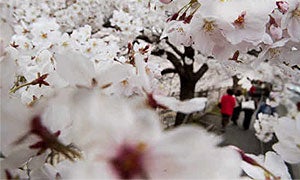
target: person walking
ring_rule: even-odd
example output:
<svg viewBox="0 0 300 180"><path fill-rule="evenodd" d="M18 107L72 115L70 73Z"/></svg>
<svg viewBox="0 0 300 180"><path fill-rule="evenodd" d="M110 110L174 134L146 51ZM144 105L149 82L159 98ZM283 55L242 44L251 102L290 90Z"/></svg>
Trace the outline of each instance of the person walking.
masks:
<svg viewBox="0 0 300 180"><path fill-rule="evenodd" d="M243 110L245 115L244 116L243 126L244 130L248 130L249 129L252 118L252 116L256 108L255 101L250 98L252 97L247 97L245 101L243 102L242 103L242 110Z"/></svg>
<svg viewBox="0 0 300 180"><path fill-rule="evenodd" d="M242 107L242 111L244 111L244 117L243 126L244 130L248 130L250 126L253 114L254 114L256 108L258 103L261 99L261 92L259 88L258 89L258 84L260 84L260 81L254 81L254 80L251 82L252 86L249 90L246 97L246 100L242 102L241 109Z"/></svg>
<svg viewBox="0 0 300 180"><path fill-rule="evenodd" d="M235 93L235 105L231 119L231 120L235 126L236 124L237 126L237 121L239 117L241 110L241 103L246 100L245 99L244 95L243 95L241 90L238 89Z"/></svg>
<svg viewBox="0 0 300 180"><path fill-rule="evenodd" d="M270 115L274 115L276 111L276 109L274 106L273 108L270 102L272 102L267 98L266 100L262 99L262 101L259 106L258 110L256 114L256 119L258 119L258 115L261 113Z"/></svg>
<svg viewBox="0 0 300 180"><path fill-rule="evenodd" d="M249 129L252 117L253 114L255 110L254 109L246 108L244 109L243 110L245 114L244 120L243 122L243 126L244 130L248 130Z"/></svg>
<svg viewBox="0 0 300 180"><path fill-rule="evenodd" d="M234 93L232 89L227 89L227 94L223 95L221 98L220 104L221 108L222 120L222 127L221 131L225 132L225 129L227 125L229 122L231 116L232 116L235 105L235 99L233 95Z"/></svg>

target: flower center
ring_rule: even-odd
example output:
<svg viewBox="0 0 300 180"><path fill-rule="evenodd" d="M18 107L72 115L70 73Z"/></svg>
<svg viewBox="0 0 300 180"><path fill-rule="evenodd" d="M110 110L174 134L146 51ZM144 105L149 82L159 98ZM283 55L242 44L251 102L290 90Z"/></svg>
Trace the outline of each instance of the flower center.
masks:
<svg viewBox="0 0 300 180"><path fill-rule="evenodd" d="M204 25L202 27L205 32L212 32L215 28L215 26L214 21L211 21L204 19Z"/></svg>
<svg viewBox="0 0 300 180"><path fill-rule="evenodd" d="M244 27L245 19L246 12L244 11L243 11L234 22L233 24L237 27L242 28Z"/></svg>
<svg viewBox="0 0 300 180"><path fill-rule="evenodd" d="M41 36L42 37L40 38L47 39L48 36L47 33L42 33Z"/></svg>
<svg viewBox="0 0 300 180"><path fill-rule="evenodd" d="M184 31L185 30L181 27L180 27L176 29L177 31L183 33Z"/></svg>
<svg viewBox="0 0 300 180"><path fill-rule="evenodd" d="M124 179L143 178L147 178L144 167L144 153L146 148L146 144L141 142L139 144L133 145L123 144L115 156L109 160L111 166L118 176L119 178Z"/></svg>
<svg viewBox="0 0 300 180"><path fill-rule="evenodd" d="M269 52L270 56L272 59L275 58L279 57L279 56L281 52L278 48L270 48Z"/></svg>
<svg viewBox="0 0 300 180"><path fill-rule="evenodd" d="M300 18L300 10L298 8L292 11L292 15L293 17Z"/></svg>

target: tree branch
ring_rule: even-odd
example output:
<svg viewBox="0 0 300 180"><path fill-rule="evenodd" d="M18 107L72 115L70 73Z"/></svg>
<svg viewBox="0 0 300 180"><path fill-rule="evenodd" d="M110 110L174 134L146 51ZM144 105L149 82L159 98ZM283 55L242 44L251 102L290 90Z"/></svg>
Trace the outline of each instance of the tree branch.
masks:
<svg viewBox="0 0 300 180"><path fill-rule="evenodd" d="M184 59L184 54L178 50L175 46L168 41L168 40L167 38L166 42L176 53L178 55L182 58L180 59Z"/></svg>
<svg viewBox="0 0 300 180"><path fill-rule="evenodd" d="M262 52L262 48L259 49L261 50L257 50L253 49L247 52L247 54L252 55L256 57L257 57L260 55L258 54Z"/></svg>
<svg viewBox="0 0 300 180"><path fill-rule="evenodd" d="M140 39L145 41L145 42L153 44L151 43L153 43L148 36L142 35L140 35L136 37L136 39Z"/></svg>
<svg viewBox="0 0 300 180"><path fill-rule="evenodd" d="M104 22L103 27L116 29L117 31L121 31L121 28L120 27L111 25L111 22L108 20Z"/></svg>
<svg viewBox="0 0 300 180"><path fill-rule="evenodd" d="M151 51L151 55L160 56L162 56L165 52L165 50L161 49L157 49L159 48L155 49Z"/></svg>
<svg viewBox="0 0 300 180"><path fill-rule="evenodd" d="M184 70L180 60L172 53L168 51L166 51L167 57L168 60L172 63L178 74L183 74Z"/></svg>
<svg viewBox="0 0 300 180"><path fill-rule="evenodd" d="M184 56L189 58L193 60L194 60L195 50L191 47L184 47L185 50L184 55Z"/></svg>
<svg viewBox="0 0 300 180"><path fill-rule="evenodd" d="M163 75L171 73L177 73L176 69L171 68L167 68L161 71L161 75Z"/></svg>
<svg viewBox="0 0 300 180"><path fill-rule="evenodd" d="M197 81L205 74L208 69L208 66L205 62L195 74L194 73L195 77L194 75L196 81Z"/></svg>

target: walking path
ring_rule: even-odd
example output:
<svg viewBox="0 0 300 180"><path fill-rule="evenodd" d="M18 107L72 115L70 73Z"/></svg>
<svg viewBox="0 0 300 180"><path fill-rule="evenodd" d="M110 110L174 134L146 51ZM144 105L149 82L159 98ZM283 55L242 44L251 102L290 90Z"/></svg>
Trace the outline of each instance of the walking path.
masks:
<svg viewBox="0 0 300 180"><path fill-rule="evenodd" d="M221 132L221 117L220 115L212 114L205 114L197 119L196 123L203 125L206 127L211 129L211 131L223 137L223 142L219 146L233 145L238 147L247 153L258 155L260 154L264 154L268 151L272 150L272 146L276 141L275 137L271 142L265 143L263 143L258 140L255 135L255 131L253 128L253 121L251 122L250 129L245 131L242 127L243 115L239 118L238 123L238 125L233 125L235 124L231 123L226 127L226 132L224 133ZM291 176L295 179L300 179L300 164L296 165L288 166L290 170Z"/></svg>
<svg viewBox="0 0 300 180"><path fill-rule="evenodd" d="M197 113L193 114L191 118L191 122L199 125L218 135L222 136L223 140L220 146L233 145L238 147L247 153L252 154L258 155L260 154L264 154L268 151L272 150L272 146L276 141L275 136L272 141L267 143L263 143L258 140L255 135L255 131L253 128L254 119L253 119L248 130L243 130L242 124L244 116L244 112L241 112L240 116L237 122L238 126L231 123L226 127L225 133L221 132L221 115L216 111L212 111L212 113ZM164 114L163 123L166 129L173 128L176 113L171 111ZM296 165L290 165L288 166L291 176L295 179L300 179L300 164ZM191 123L190 121L187 123Z"/></svg>
<svg viewBox="0 0 300 180"><path fill-rule="evenodd" d="M208 128L208 126L214 125L214 126L211 131L223 137L223 141L221 145L222 146L229 145L233 145L238 147L243 150L247 153L255 154L257 155L263 153L267 150L270 150L270 143L266 144L262 144L257 138L256 139L255 132L252 125L249 130L244 130L242 127L242 122L241 117L238 121L238 125L233 125L235 124L231 123L226 127L226 132L224 133L221 132L221 117L217 115L213 114L206 114L200 118L198 123L202 124L206 124Z"/></svg>

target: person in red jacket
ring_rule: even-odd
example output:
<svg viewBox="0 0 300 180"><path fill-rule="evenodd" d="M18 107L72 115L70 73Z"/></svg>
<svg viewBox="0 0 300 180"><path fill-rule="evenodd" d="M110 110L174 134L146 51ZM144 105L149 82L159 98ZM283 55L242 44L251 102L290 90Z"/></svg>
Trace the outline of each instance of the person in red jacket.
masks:
<svg viewBox="0 0 300 180"><path fill-rule="evenodd" d="M231 89L227 89L227 94L222 96L221 99L220 103L221 107L222 121L222 131L225 131L225 128L229 122L230 117L232 116L235 105L235 100L234 95L233 97L234 91Z"/></svg>

